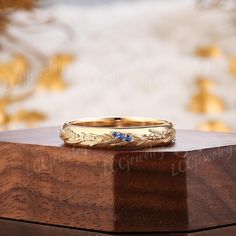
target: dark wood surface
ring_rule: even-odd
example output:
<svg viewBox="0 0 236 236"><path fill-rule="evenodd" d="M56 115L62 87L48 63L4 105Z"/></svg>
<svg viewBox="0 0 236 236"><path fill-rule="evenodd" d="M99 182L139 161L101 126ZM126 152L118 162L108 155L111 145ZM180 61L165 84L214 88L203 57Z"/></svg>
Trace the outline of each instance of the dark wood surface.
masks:
<svg viewBox="0 0 236 236"><path fill-rule="evenodd" d="M0 134L0 217L21 220L100 231L117 232L138 232L183 231L202 230L209 227L217 227L236 223L236 134L209 133L189 131L178 131L176 144L164 147L142 150L117 151L81 149L64 146L58 136L60 128L47 128L31 130L4 132Z"/></svg>
<svg viewBox="0 0 236 236"><path fill-rule="evenodd" d="M129 234L125 233L121 234L115 234L109 233L95 232L69 228L46 225L37 224L25 222L15 221L3 219L0 219L0 236L110 236L167 236L232 236L236 235L236 226L230 226L212 229L209 229L197 232L188 232L190 233L185 232L173 233L168 232L164 233L135 233Z"/></svg>

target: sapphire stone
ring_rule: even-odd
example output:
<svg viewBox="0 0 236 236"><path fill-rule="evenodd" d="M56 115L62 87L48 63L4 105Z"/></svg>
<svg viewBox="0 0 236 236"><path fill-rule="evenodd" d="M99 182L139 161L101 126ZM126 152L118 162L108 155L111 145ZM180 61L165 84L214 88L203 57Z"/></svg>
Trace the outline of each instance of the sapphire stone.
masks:
<svg viewBox="0 0 236 236"><path fill-rule="evenodd" d="M125 135L121 133L119 135L119 139L122 140L125 138Z"/></svg>
<svg viewBox="0 0 236 236"><path fill-rule="evenodd" d="M131 142L132 138L132 136L131 135L127 135L126 137L126 141L129 142Z"/></svg>

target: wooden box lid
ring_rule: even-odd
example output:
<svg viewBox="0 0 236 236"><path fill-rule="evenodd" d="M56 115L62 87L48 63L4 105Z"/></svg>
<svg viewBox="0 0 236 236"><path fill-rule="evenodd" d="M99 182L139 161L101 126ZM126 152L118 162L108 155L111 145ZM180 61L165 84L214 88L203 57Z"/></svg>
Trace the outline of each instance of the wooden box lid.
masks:
<svg viewBox="0 0 236 236"><path fill-rule="evenodd" d="M236 134L210 133L191 131L177 131L177 141L174 145L150 149L122 151L82 149L64 146L59 137L59 127L18 131L0 132L0 217L5 218L86 229L111 232L155 232L190 231L235 224L236 217Z"/></svg>

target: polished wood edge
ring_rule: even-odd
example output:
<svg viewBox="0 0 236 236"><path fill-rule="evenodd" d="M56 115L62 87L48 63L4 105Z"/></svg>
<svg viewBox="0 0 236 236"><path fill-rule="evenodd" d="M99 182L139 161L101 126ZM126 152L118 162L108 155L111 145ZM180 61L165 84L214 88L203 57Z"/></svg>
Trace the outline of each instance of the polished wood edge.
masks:
<svg viewBox="0 0 236 236"><path fill-rule="evenodd" d="M179 232L159 232L153 233L155 232L139 233L117 233L115 234L107 232L92 231L83 229L70 228L52 225L40 224L32 222L18 221L16 220L0 218L0 236L30 236L34 235L41 236L79 236L77 235L84 236L104 236L108 235L113 236L127 236L131 235L140 236L145 236L149 235L154 236L232 236L236 234L236 225L231 225L213 228L204 229L199 231Z"/></svg>

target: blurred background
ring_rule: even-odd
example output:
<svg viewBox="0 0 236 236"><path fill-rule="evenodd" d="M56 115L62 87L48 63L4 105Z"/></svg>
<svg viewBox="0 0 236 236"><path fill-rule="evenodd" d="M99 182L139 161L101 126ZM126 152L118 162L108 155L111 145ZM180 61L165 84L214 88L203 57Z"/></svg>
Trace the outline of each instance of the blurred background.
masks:
<svg viewBox="0 0 236 236"><path fill-rule="evenodd" d="M125 0L16 0L0 0L0 130L17 129L61 125L66 121L83 117L106 116L138 116L155 117L172 121L178 129L187 129L230 132L236 132L236 0L230 0Z"/></svg>

